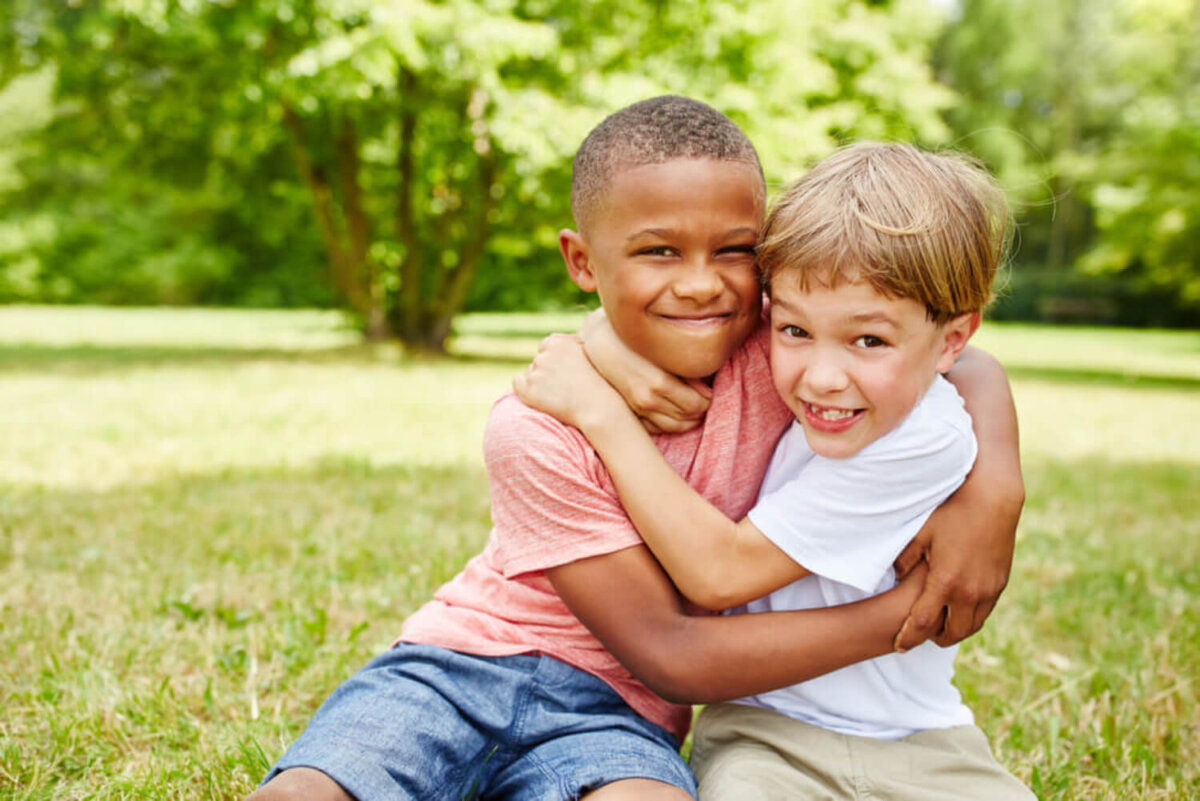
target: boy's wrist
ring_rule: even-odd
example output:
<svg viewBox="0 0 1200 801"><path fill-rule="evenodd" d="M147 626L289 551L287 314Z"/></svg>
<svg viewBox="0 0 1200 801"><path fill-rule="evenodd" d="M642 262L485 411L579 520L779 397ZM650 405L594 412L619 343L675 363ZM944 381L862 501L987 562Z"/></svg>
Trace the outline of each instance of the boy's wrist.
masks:
<svg viewBox="0 0 1200 801"><path fill-rule="evenodd" d="M592 397L578 405L574 424L594 445L597 439L615 431L622 425L630 421L636 422L636 417L615 390L610 393L604 393L605 397Z"/></svg>

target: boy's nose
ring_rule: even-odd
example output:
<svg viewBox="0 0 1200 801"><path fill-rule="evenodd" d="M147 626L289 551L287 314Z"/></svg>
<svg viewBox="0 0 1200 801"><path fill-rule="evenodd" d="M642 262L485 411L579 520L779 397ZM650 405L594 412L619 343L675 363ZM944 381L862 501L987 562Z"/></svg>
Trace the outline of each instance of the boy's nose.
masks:
<svg viewBox="0 0 1200 801"><path fill-rule="evenodd" d="M809 392L816 396L813 400L817 400L822 396L833 394L845 390L848 386L848 375L835 358L817 355L813 359L804 370L803 383Z"/></svg>
<svg viewBox="0 0 1200 801"><path fill-rule="evenodd" d="M672 290L675 295L698 303L708 302L720 295L724 286L723 282L715 270L703 263L684 265L674 280Z"/></svg>

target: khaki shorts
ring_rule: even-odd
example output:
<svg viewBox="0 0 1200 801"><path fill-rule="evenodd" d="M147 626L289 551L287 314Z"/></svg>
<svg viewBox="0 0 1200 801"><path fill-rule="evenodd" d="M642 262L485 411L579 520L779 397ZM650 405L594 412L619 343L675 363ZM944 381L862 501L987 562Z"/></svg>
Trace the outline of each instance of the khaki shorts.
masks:
<svg viewBox="0 0 1200 801"><path fill-rule="evenodd" d="M899 740L884 740L838 734L765 709L735 704L720 704L706 707L696 726L691 763L697 776L701 801L750 801L848 799L935 801L962 799L1031 801L1036 796L995 761L984 733L973 725L927 730Z"/></svg>

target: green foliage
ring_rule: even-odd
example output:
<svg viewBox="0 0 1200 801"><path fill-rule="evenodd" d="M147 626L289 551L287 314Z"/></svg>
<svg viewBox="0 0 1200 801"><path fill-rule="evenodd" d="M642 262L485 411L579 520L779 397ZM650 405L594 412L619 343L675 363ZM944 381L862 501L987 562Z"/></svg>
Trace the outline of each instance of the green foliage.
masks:
<svg viewBox="0 0 1200 801"><path fill-rule="evenodd" d="M990 319L1032 321L1071 324L1114 325L1136 327L1200 328L1200 307L1181 297L1178 287L1169 284L1153 285L1142 277L1114 274L1109 272L1095 273L1078 270L1056 270L1042 269L1035 265L1021 264L1009 274L995 303L985 313Z"/></svg>
<svg viewBox="0 0 1200 801"><path fill-rule="evenodd" d="M978 153L1002 175L1022 220L1017 272L1030 267L1039 275L1029 282L1047 288L1032 305L1091 307L1103 312L1089 319L1141 324L1191 324L1200 310L1200 196L1195 190L1200 173L1200 4L1193 0L1072 0L1049 4L1020 0L964 0L960 18L948 30L937 52L941 75L964 99L948 114L960 144ZM1097 293L1110 295L1123 306L1117 313L1103 313L1106 304L1093 302ZM1084 278L1063 275L1074 267ZM1047 270L1061 278L1047 279Z"/></svg>
<svg viewBox="0 0 1200 801"><path fill-rule="evenodd" d="M1200 299L1200 0L993 0L794 3L790 0L597 0L252 0L236 3L171 0L65 3L12 0L0 9L0 301L340 306L374 337L398 336L410 345L441 350L458 310L565 308L587 301L560 268L555 232L569 225L569 161L580 139L605 114L637 99L667 91L696 96L731 114L758 145L773 190L841 142L856 138L892 138L963 148L979 155L1003 178L1021 225L1012 293L996 310L1003 317L1195 326Z"/></svg>
<svg viewBox="0 0 1200 801"><path fill-rule="evenodd" d="M351 310L371 334L396 333L409 343L440 348L460 307L569 305L581 299L558 265L555 231L569 224L569 161L580 139L605 114L636 99L668 91L700 97L731 113L759 143L769 175L777 183L847 137L882 136L941 142L947 132L939 116L952 97L932 79L927 53L940 21L922 0L871 5L853 0L816 4L800 13L786 0L573 3L562 0L390 0L257 0L237 3L143 2L44 4L24 0L7 8L0 57L7 71L54 70L53 94L40 101L54 116L30 137L32 148L18 160L20 187L5 203L7 218L47 220L48 234L24 237L0 256L0 299L307 304L332 302Z"/></svg>

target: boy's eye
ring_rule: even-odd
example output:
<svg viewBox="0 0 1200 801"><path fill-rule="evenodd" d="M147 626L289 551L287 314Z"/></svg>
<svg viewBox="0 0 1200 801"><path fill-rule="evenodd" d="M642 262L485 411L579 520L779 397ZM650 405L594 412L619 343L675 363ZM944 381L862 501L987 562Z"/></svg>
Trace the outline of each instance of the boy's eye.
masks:
<svg viewBox="0 0 1200 801"><path fill-rule="evenodd" d="M640 249L637 253L638 255L657 256L670 256L674 254L674 249L668 246L657 246Z"/></svg>
<svg viewBox="0 0 1200 801"><path fill-rule="evenodd" d="M887 345L886 341L874 335L865 335L857 338L853 343L857 346L867 348L874 348L883 347Z"/></svg>
<svg viewBox="0 0 1200 801"><path fill-rule="evenodd" d="M780 331L786 336L790 338L808 338L808 332L804 329L798 326L789 324L785 324L780 327Z"/></svg>
<svg viewBox="0 0 1200 801"><path fill-rule="evenodd" d="M753 245L739 245L735 246L731 246L719 249L716 254L720 255L744 256L752 258L756 256L756 247Z"/></svg>

